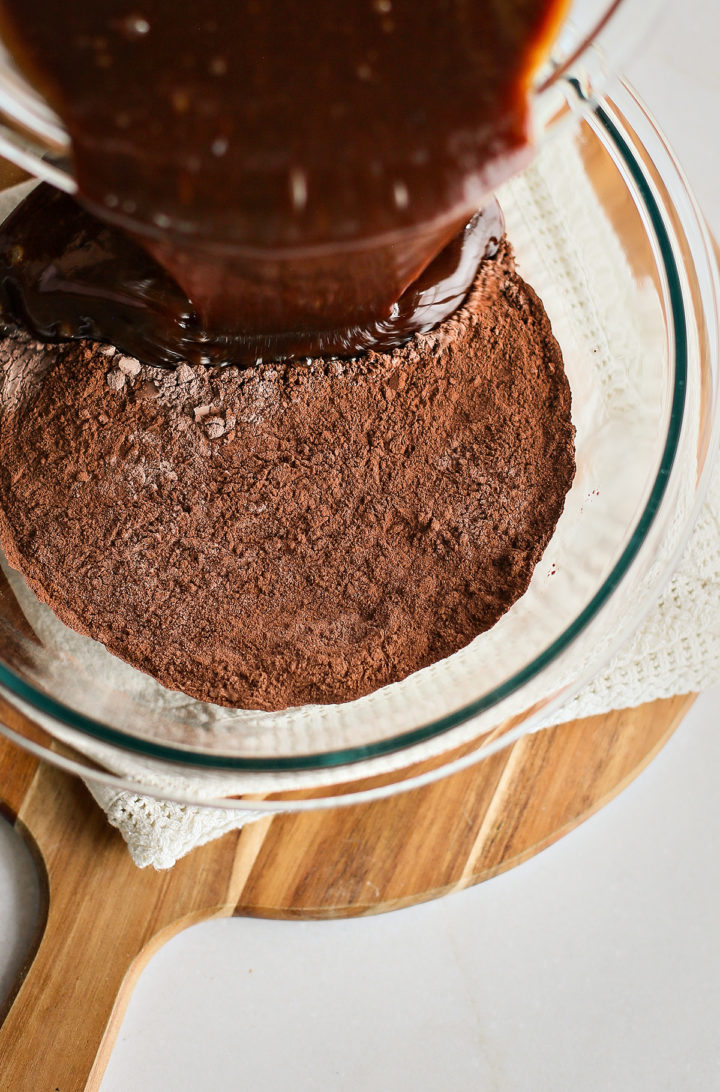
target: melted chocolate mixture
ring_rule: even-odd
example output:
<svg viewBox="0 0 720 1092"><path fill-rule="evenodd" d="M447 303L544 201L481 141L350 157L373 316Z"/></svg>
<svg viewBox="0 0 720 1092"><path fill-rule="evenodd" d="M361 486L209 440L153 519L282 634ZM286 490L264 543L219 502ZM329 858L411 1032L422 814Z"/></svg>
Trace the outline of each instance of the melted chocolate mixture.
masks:
<svg viewBox="0 0 720 1092"><path fill-rule="evenodd" d="M21 69L54 107L69 131L82 211L66 198L37 197L26 205L2 238L6 305L42 336L89 336L117 341L149 362L249 360L334 353L350 355L371 345L387 348L447 317L465 297L481 261L503 233L496 207L472 217L498 182L524 163L528 154L527 99L530 81L567 5L566 0L342 0L260 2L256 0L139 0L79 0L69 5L47 5L44 0L0 0L1 33ZM132 316L133 343L118 337ZM134 243L108 223L134 235ZM28 269L17 259L31 254Z"/></svg>
<svg viewBox="0 0 720 1092"><path fill-rule="evenodd" d="M243 332L242 337L207 332L190 301L170 275L131 235L87 213L73 198L44 184L35 189L0 228L0 308L44 340L77 337L105 341L149 364L166 365L180 362L254 364L258 359L318 355L348 356L367 348L388 349L402 345L412 334L431 330L463 303L482 258L496 256L505 223L499 207L494 199L473 218L392 305L366 325L341 326L334 329L278 331L271 336ZM280 295L276 303L279 324L284 301Z"/></svg>

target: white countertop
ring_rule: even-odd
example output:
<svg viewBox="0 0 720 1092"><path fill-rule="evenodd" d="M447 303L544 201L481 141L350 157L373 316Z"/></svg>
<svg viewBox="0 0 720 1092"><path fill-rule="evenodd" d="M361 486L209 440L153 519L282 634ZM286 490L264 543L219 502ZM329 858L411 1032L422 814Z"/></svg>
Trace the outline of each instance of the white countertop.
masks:
<svg viewBox="0 0 720 1092"><path fill-rule="evenodd" d="M278 1092L323 1089L353 1092L392 1089L519 1092L570 1092L720 1089L720 687L701 696L674 737L639 779L597 815L535 859L476 888L416 908L374 918L322 923L291 923L235 919L197 925L174 938L152 959L135 990L102 1086L102 1092L220 1092L230 1088L259 1086ZM715 233L720 238L720 131L715 117L720 99L720 7L712 0L686 0L668 10L642 52L626 70L667 133ZM0 997L6 989L32 929L36 895L30 859L14 832L0 820Z"/></svg>

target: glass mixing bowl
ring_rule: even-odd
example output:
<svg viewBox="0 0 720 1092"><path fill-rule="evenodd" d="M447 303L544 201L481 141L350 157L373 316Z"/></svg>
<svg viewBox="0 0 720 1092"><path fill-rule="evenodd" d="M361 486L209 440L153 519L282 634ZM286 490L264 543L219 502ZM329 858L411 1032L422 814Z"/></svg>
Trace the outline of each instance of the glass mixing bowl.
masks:
<svg viewBox="0 0 720 1092"><path fill-rule="evenodd" d="M578 471L563 516L526 594L497 625L454 656L356 702L270 712L220 709L169 691L62 626L3 562L6 581L0 594L0 730L66 768L117 786L200 803L263 810L314 807L394 792L476 760L534 728L602 666L644 616L689 534L707 482L711 457L717 447L717 277L711 242L674 159L652 121L628 88L621 86L601 105L593 98L659 5L576 0L546 66L536 75L531 117L543 149L532 167L499 192L520 272L543 298L564 355L573 395ZM0 53L0 149L18 166L71 192L75 189L67 139L56 117ZM313 786L315 800L247 799ZM10 186L2 196L6 211L23 195L24 187Z"/></svg>
<svg viewBox="0 0 720 1092"><path fill-rule="evenodd" d="M543 299L565 357L577 434L577 474L555 533L526 593L496 626L459 653L365 698L343 705L310 706L276 713L220 709L169 691L62 626L5 565L8 585L0 601L0 710L6 734L72 770L121 787L214 806L285 810L351 802L411 787L477 760L536 728L607 662L651 607L690 533L706 488L718 440L718 274L711 240L675 159L648 113L625 84L602 102L588 102L581 81L564 79L565 114L582 112L583 121L572 128L560 125L531 168L499 192L520 271ZM280 793L313 786L313 800L278 798ZM345 783L345 793L322 788ZM359 793L350 783L362 777Z"/></svg>

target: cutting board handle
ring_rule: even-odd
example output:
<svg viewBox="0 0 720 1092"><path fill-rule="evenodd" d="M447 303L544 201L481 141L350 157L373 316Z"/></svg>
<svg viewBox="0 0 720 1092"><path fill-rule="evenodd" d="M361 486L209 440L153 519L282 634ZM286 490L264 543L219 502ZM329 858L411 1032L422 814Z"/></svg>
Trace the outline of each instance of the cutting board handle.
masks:
<svg viewBox="0 0 720 1092"><path fill-rule="evenodd" d="M234 908L229 883L239 838L236 832L203 849L201 861L189 857L170 872L141 871L133 865L123 841L94 803L83 784L21 751L0 735L0 798L5 812L28 843L39 866L44 893L38 942L22 971L0 1027L0 1088L11 1092L82 1092L98 1088L118 1029L137 978L155 950L184 926L211 917L231 914Z"/></svg>
<svg viewBox="0 0 720 1092"><path fill-rule="evenodd" d="M18 989L0 1029L0 1082L3 1088L17 1092L79 1092L99 1086L120 1021L135 982L153 948L137 953L133 950L134 935L125 918L120 918L118 931L101 933L96 927L97 898L100 894L94 882L87 886L88 877L75 876L74 898L55 901L51 894L42 938L18 985ZM106 897L113 898L113 883L107 887Z"/></svg>

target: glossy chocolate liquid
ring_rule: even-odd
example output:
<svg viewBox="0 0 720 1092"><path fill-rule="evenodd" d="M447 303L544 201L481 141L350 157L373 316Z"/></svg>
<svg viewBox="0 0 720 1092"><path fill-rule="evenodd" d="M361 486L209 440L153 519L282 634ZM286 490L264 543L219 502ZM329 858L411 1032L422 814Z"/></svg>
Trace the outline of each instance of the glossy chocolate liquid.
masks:
<svg viewBox="0 0 720 1092"><path fill-rule="evenodd" d="M502 236L502 219L487 195L529 157L528 96L531 79L567 7L567 0L431 0L209 0L201 5L184 0L78 0L68 5L47 5L44 0L0 0L0 30L19 67L55 109L69 132L80 203L40 190L17 212L0 239L5 306L43 336L94 336L116 342L149 363L189 360L241 362L260 358L355 353L373 345L386 348L444 319L463 300L480 262Z"/></svg>

